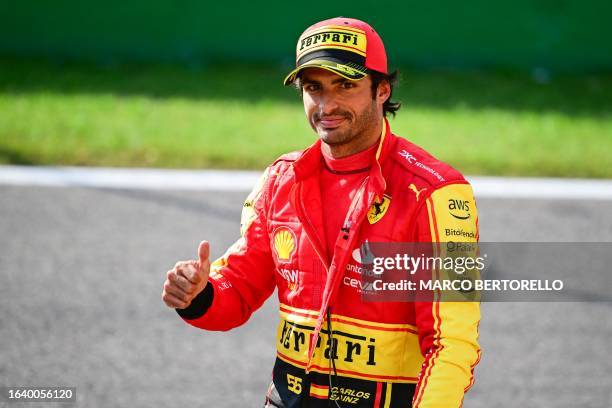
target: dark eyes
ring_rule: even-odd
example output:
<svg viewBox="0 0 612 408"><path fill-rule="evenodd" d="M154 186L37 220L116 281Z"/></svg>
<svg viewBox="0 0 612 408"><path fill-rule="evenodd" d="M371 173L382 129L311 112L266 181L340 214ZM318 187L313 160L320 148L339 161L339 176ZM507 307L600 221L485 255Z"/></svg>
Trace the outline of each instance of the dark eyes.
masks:
<svg viewBox="0 0 612 408"><path fill-rule="evenodd" d="M321 84L309 83L303 86L303 90L310 93L318 91L321 89ZM339 85L341 89L350 89L355 87L355 84L351 81L346 80L348 81L343 82Z"/></svg>
<svg viewBox="0 0 612 408"><path fill-rule="evenodd" d="M307 92L314 92L320 89L320 86L317 84L311 84L313 83L304 85L303 89Z"/></svg>

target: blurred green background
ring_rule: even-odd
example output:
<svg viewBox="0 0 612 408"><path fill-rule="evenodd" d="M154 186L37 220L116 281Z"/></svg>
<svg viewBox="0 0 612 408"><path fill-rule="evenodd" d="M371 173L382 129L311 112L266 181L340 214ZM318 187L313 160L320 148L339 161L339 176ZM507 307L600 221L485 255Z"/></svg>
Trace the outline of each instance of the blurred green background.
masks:
<svg viewBox="0 0 612 408"><path fill-rule="evenodd" d="M280 154L309 145L316 138L306 123L298 93L280 82L293 63L295 42L305 27L321 19L342 15L365 19L377 29L385 41L391 66L400 69L401 81L395 95L404 105L392 123L392 129L468 174L612 177L612 24L612 3L603 1L551 0L500 2L411 1L328 3L235 2L220 4L192 0L108 2L44 1L0 4L0 163L203 168L262 168Z"/></svg>

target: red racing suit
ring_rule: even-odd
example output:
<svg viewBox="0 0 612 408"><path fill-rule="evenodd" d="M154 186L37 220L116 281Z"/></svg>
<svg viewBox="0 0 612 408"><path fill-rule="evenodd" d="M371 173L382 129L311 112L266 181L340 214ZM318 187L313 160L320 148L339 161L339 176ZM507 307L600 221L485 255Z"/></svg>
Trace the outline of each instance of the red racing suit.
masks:
<svg viewBox="0 0 612 408"><path fill-rule="evenodd" d="M352 201L330 260L321 240L323 235L322 213L330 203L321 203L319 183L322 160L320 140L304 151L284 155L267 168L258 185L248 197L243 208L240 239L219 259L213 263L209 284L190 306L179 313L190 325L207 330L228 330L243 324L277 288L280 305L280 321L277 333L277 357L273 372L273 383L286 407L328 407L331 399L343 407L408 407L454 407L461 406L464 394L473 383L473 370L479 359L478 330L480 307L478 302L363 302L360 293L360 264L355 252L364 242L413 242L478 241L478 216L471 187L461 174L408 141L392 134L386 119L375 161ZM454 216L449 203L465 203L463 216Z"/></svg>

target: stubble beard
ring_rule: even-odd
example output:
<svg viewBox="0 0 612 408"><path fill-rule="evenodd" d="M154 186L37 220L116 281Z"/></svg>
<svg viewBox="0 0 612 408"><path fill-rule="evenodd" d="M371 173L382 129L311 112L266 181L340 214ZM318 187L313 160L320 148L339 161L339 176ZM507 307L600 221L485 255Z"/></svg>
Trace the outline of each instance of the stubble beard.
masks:
<svg viewBox="0 0 612 408"><path fill-rule="evenodd" d="M364 136L376 121L376 111L377 107L375 101L371 101L373 103L360 114L354 118L354 122L344 130L337 129L329 131L317 131L318 134L322 141L330 146L336 147L347 144ZM345 115L349 121L351 119L350 116Z"/></svg>

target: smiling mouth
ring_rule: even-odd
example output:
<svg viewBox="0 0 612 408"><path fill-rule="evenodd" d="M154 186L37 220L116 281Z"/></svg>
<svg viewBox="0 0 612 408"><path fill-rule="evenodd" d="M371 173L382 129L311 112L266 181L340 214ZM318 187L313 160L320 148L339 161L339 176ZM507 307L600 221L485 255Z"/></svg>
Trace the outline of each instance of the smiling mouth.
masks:
<svg viewBox="0 0 612 408"><path fill-rule="evenodd" d="M319 124L323 127L327 129L333 129L339 127L346 118L344 117L338 117L336 118L329 118L321 119L319 120Z"/></svg>

